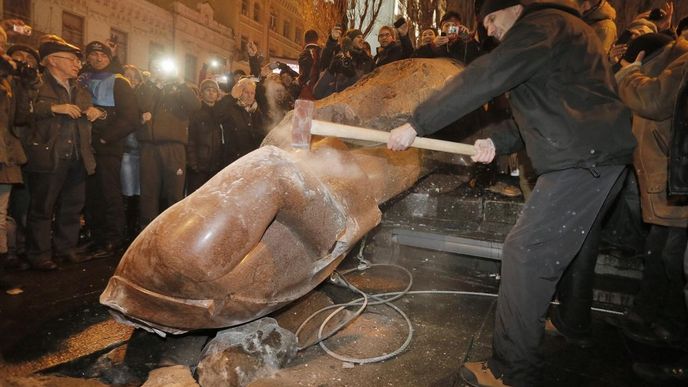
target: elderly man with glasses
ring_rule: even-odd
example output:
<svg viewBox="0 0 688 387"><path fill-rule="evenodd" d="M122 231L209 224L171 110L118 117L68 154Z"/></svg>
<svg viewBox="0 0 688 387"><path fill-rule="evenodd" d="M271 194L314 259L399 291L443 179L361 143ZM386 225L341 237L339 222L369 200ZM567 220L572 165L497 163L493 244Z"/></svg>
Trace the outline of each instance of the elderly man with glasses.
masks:
<svg viewBox="0 0 688 387"><path fill-rule="evenodd" d="M55 39L42 43L39 49L41 63L45 68L44 81L39 88L34 110L34 119L27 135L27 147L29 182L31 189L31 201L28 218L27 258L34 268L40 270L53 270L57 268L56 261L66 260L75 263L89 258L79 256L74 250L78 241L81 211L84 205L86 175L94 173L95 162L91 144L91 122L103 113L92 106L91 97L88 91L75 82L82 65L80 49L62 40Z"/></svg>

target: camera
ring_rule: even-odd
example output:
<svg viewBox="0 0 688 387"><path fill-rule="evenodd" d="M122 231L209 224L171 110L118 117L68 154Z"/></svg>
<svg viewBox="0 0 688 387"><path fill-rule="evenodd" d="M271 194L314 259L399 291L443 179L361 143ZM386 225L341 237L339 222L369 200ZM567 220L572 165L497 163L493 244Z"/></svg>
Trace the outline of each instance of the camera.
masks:
<svg viewBox="0 0 688 387"><path fill-rule="evenodd" d="M458 34L459 30L458 26L449 26L448 29L447 34Z"/></svg>
<svg viewBox="0 0 688 387"><path fill-rule="evenodd" d="M13 31L21 35L30 36L32 32L32 27L28 25L15 25L17 24L13 25Z"/></svg>
<svg viewBox="0 0 688 387"><path fill-rule="evenodd" d="M16 68L7 60L0 56L0 76L4 76L11 75L21 79L22 81L30 83L37 81L38 77L38 70L30 66L23 62L17 61L13 61L16 67Z"/></svg>

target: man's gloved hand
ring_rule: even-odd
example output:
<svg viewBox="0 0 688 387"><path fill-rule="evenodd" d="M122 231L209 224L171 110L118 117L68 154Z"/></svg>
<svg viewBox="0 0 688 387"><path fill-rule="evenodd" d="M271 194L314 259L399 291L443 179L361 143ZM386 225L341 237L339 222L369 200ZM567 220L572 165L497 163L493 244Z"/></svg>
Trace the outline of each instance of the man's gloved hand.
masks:
<svg viewBox="0 0 688 387"><path fill-rule="evenodd" d="M477 153L470 158L475 162L486 163L491 163L495 157L496 153L496 149L494 144L491 139L487 138L488 139L480 139L476 140L474 144L476 152Z"/></svg>

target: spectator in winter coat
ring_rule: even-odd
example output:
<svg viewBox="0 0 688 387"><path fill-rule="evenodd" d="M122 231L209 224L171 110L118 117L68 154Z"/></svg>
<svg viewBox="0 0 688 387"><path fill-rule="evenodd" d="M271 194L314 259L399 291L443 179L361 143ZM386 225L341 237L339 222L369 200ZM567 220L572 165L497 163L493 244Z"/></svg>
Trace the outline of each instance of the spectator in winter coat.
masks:
<svg viewBox="0 0 688 387"><path fill-rule="evenodd" d="M141 180L141 227L145 227L162 211L183 198L186 173L186 145L188 141L188 124L190 115L201 107L200 101L195 90L188 84L178 81L176 73L158 67L155 86L143 99L144 109L143 118L146 123L138 132L137 136L141 146L140 174Z"/></svg>
<svg viewBox="0 0 688 387"><path fill-rule="evenodd" d="M432 50L423 52L424 57L449 57L467 64L471 62L480 55L480 44L476 41L475 36L466 26L461 23L461 17L457 12L449 11L442 17L440 22L441 30L441 35L436 38Z"/></svg>
<svg viewBox="0 0 688 387"><path fill-rule="evenodd" d="M341 45L337 45L337 38L331 36L327 43L323 53L323 60L327 62L328 58L332 58L326 70L316 85L315 92L315 98L321 99L335 92L338 92L352 85L364 75L372 71L374 67L374 62L363 49L363 37L361 31L355 29L347 32L342 40ZM332 34L337 35L334 29Z"/></svg>
<svg viewBox="0 0 688 387"><path fill-rule="evenodd" d="M685 280L682 275L683 255L688 238L686 232L688 224L688 205L667 194L668 174L673 110L683 69L688 61L688 42L681 38L673 42L666 34L645 34L632 42L622 62L624 68L616 73L619 96L634 113L633 122L633 131L638 143L634 156L634 165L638 178L643 219L651 227L645 242L643 280L640 293L634 299L634 305L624 321L624 333L633 340L656 345L681 344L686 336L688 323L688 311L685 307L682 296ZM631 58L628 54L642 52L637 58ZM652 45L662 45L654 51ZM642 45L642 49L636 49L634 45Z"/></svg>
<svg viewBox="0 0 688 387"><path fill-rule="evenodd" d="M616 14L614 7L605 0L578 0L580 5L583 20L594 29L602 44L604 52L609 52L617 37L617 30L615 22Z"/></svg>
<svg viewBox="0 0 688 387"><path fill-rule="evenodd" d="M45 69L43 82L39 88L34 107L34 118L26 140L27 163L26 170L29 174L31 201L28 218L27 257L33 268L41 270L52 270L58 267L53 259L80 262L88 258L77 254L75 250L79 236L81 211L84 205L86 175L95 172L95 160L91 145L91 122L103 114L100 109L93 108L90 93L76 82L81 65L81 52L78 48L62 40L52 39L39 46L41 62Z"/></svg>
<svg viewBox="0 0 688 387"><path fill-rule="evenodd" d="M79 80L91 93L93 105L103 113L93 123L92 135L97 168L95 174L87 179L86 218L93 237L92 253L101 256L112 256L120 254L125 246L125 212L121 192L121 166L126 137L135 131L139 116L138 106L134 92L128 80L123 76L110 70L112 55L109 45L98 41L92 41L86 47L86 59L89 71L82 73Z"/></svg>
<svg viewBox="0 0 688 387"><path fill-rule="evenodd" d="M427 28L422 31L421 36L420 43L412 55L412 57L417 58L430 58L435 57L434 51L435 49L434 42L437 36L436 31L432 28Z"/></svg>
<svg viewBox="0 0 688 387"><path fill-rule="evenodd" d="M262 113L255 98L256 88L255 82L247 78L242 78L233 88L231 94L218 102L215 110L218 121L222 125L225 141L225 165L229 164L260 146L264 136L264 125Z"/></svg>
<svg viewBox="0 0 688 387"><path fill-rule="evenodd" d="M188 167L187 182L187 195L192 193L226 166L223 153L225 144L223 129L216 117L215 106L219 98L219 86L215 80L207 79L200 83L200 91L202 104L200 109L192 114L189 121L189 142L187 146L187 163Z"/></svg>
<svg viewBox="0 0 688 387"><path fill-rule="evenodd" d="M122 193L125 199L126 236L130 242L137 236L140 229L140 222L139 224L140 213L139 208L141 191L140 172L140 145L135 132L129 134L125 140L125 146L122 159L121 174ZM143 121L144 101L146 95L150 95L154 87L144 73L134 65L129 64L124 66L124 76L130 81L136 97L137 107L137 121L135 126L137 132L145 125Z"/></svg>
<svg viewBox="0 0 688 387"><path fill-rule="evenodd" d="M316 30L307 30L304 36L305 44L304 48L298 57L299 69L298 84L302 88L298 98L314 100L313 90L320 76L320 58L322 53L322 49L318 43L319 38Z"/></svg>
<svg viewBox="0 0 688 387"><path fill-rule="evenodd" d="M413 46L408 35L408 23L405 23L396 30L389 26L385 26L381 27L378 33L378 41L380 44L380 48L374 59L375 66L378 67L396 61L409 58L413 52ZM399 39L397 39L397 34L399 35Z"/></svg>
<svg viewBox="0 0 688 387"><path fill-rule="evenodd" d="M12 131L16 105L12 88L12 60L3 56L0 60L0 134L0 176L0 290L5 291L9 290L14 286L4 281L3 274L5 265L8 260L8 231L9 227L8 216L8 209L12 185L16 183L22 183L22 176L20 165L26 163L26 157L19 139ZM4 55L7 39L5 31L0 27L0 55Z"/></svg>
<svg viewBox="0 0 688 387"><path fill-rule="evenodd" d="M654 100L647 103L651 106L661 105L663 113L668 101L669 106L673 106L670 131L671 135L668 139L668 156L663 159L669 163L667 171L657 170L660 175L667 172L667 197L669 201L684 200L688 194L688 166L686 162L688 158L688 124L685 119L688 109L688 64L684 65L682 69L674 68L672 63L669 68L657 77L648 78L638 70L637 63L623 77L633 83L637 82L641 86L645 86L645 80L650 80L649 85L656 85L657 90L663 92L660 98L660 103L656 104ZM688 385L688 355L684 355L679 359L666 362L635 363L632 368L636 374L654 385ZM679 39L685 38L687 33L685 28L688 23L688 19L683 19L679 24L677 31ZM683 254L683 269L684 279L688 279L688 247ZM688 284L685 285L683 293L686 308L688 308ZM675 100L665 101L664 97L676 94ZM676 279L679 273L671 272L664 272ZM686 61L685 55L676 60Z"/></svg>

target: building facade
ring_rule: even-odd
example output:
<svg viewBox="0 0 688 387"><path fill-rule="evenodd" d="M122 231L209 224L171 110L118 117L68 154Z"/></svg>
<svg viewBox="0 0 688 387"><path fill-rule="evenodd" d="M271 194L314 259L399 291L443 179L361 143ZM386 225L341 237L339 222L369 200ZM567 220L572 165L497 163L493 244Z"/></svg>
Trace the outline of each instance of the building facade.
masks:
<svg viewBox="0 0 688 387"><path fill-rule="evenodd" d="M216 10L216 16L219 21L231 27L235 34L234 37L237 44L233 61L233 66L247 70L246 46L249 41L255 42L263 56L272 61L279 60L290 62L295 62L303 46L304 24L303 19L299 12L299 0L208 0L207 3L211 4ZM189 4L195 0L184 0Z"/></svg>

